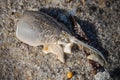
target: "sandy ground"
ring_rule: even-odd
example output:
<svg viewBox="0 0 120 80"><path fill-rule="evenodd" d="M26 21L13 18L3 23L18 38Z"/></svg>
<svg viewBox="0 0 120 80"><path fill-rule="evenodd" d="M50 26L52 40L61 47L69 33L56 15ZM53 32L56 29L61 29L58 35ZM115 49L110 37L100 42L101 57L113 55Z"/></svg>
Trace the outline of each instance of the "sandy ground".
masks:
<svg viewBox="0 0 120 80"><path fill-rule="evenodd" d="M0 0L0 80L67 80L67 75L66 77L67 72L71 70L74 74L71 80L119 80L120 78L120 25L120 8L120 1L118 0L84 0L72 0ZM77 10L75 14L76 18L76 19L81 26L83 30L86 34L90 41L89 44L100 50L106 58L109 64L105 67L107 71L101 70L103 71L97 71L97 72L96 76L91 70L91 66L86 58L86 57L85 53L80 50L73 50L73 54L72 55L66 54L65 58L66 60L65 64L62 63L58 60L57 59L55 55L51 54L47 54L47 55L42 52L41 53L42 47L43 46L33 47L23 43L17 39L15 34L16 30L15 20L16 18L14 12L18 12L21 13L26 10L30 10L32 9L42 11L53 17L70 29L72 33L71 21L67 15L73 10L75 9ZM75 32L73 32L75 35L79 37Z"/></svg>

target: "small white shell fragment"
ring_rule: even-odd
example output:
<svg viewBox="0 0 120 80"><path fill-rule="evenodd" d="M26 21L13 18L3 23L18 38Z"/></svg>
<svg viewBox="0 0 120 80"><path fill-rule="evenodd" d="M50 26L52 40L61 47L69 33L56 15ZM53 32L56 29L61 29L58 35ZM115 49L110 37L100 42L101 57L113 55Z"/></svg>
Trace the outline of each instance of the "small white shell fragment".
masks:
<svg viewBox="0 0 120 80"><path fill-rule="evenodd" d="M106 71L102 72L99 72L94 76L95 80L110 80L110 74Z"/></svg>
<svg viewBox="0 0 120 80"><path fill-rule="evenodd" d="M66 53L71 54L72 52L71 51L73 44L74 43L69 43L65 45L64 46L63 50L64 49L63 51Z"/></svg>
<svg viewBox="0 0 120 80"><path fill-rule="evenodd" d="M96 62L97 62L102 66L105 64L104 60L97 54L91 54L86 58L92 60Z"/></svg>

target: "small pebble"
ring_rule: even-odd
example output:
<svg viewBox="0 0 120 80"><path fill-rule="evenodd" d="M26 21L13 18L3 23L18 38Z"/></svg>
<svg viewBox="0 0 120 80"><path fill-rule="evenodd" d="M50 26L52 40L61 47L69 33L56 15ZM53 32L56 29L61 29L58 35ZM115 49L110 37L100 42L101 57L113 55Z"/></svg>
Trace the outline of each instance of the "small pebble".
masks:
<svg viewBox="0 0 120 80"><path fill-rule="evenodd" d="M69 79L73 77L73 72L69 71L67 74L67 78L69 78Z"/></svg>

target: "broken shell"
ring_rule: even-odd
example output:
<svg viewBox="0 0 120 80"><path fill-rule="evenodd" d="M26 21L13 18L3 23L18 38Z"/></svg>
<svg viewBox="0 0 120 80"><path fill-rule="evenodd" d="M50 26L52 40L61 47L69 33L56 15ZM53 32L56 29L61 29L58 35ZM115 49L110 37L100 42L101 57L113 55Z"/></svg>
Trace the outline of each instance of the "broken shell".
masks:
<svg viewBox="0 0 120 80"><path fill-rule="evenodd" d="M65 45L64 46L63 51L66 53L71 54L73 52L71 52L73 44L74 43L69 43Z"/></svg>
<svg viewBox="0 0 120 80"><path fill-rule="evenodd" d="M95 54L91 54L86 58L92 60L96 62L97 62L102 66L106 63L104 61L99 55Z"/></svg>
<svg viewBox="0 0 120 80"><path fill-rule="evenodd" d="M51 44L53 45L49 45L49 51L54 54L56 54L58 59L63 63L65 62L64 57L64 53L62 47L58 44Z"/></svg>

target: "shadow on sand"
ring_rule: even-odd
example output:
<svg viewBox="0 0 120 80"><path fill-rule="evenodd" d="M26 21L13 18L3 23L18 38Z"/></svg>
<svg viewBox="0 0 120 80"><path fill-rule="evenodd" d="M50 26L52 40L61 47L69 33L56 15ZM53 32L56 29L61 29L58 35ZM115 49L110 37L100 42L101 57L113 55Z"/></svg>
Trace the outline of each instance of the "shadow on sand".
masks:
<svg viewBox="0 0 120 80"><path fill-rule="evenodd" d="M81 20L76 16L75 15L75 19L81 27L82 31L83 30L87 37L89 41L87 41L79 35L75 33L74 29L71 19L70 15L71 17L70 13L63 9L57 8L42 8L38 10L47 14L55 19L59 22L65 25L70 31L73 35L74 36L80 40L84 41L85 42L99 50L105 57L107 60L108 55L108 51L105 50L101 45L100 41L98 40L97 31L95 28L94 24L93 24L88 21Z"/></svg>

